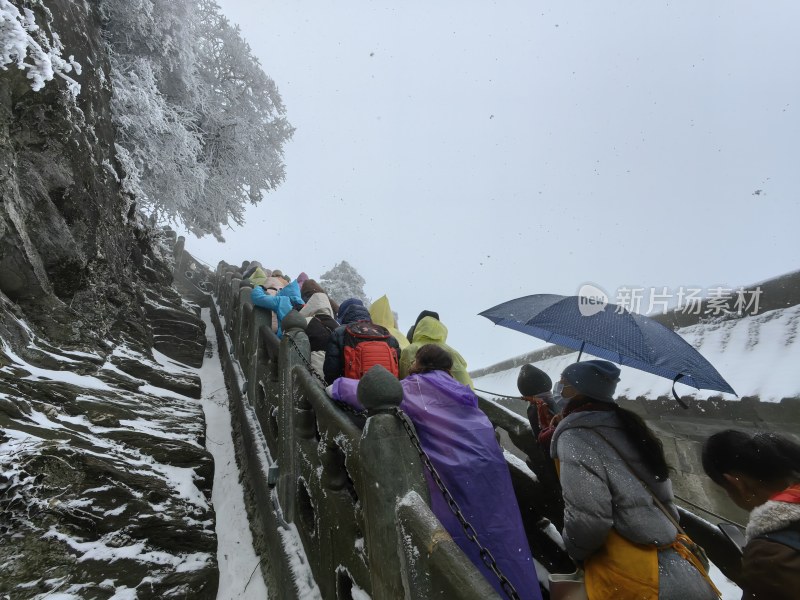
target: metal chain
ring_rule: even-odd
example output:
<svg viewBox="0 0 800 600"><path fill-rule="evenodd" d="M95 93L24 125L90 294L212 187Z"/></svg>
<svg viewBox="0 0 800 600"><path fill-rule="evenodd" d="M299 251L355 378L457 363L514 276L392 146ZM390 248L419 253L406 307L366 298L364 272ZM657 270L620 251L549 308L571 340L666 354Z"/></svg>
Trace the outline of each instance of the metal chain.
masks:
<svg viewBox="0 0 800 600"><path fill-rule="evenodd" d="M337 400L330 398L338 407L346 412L353 414L357 416L364 417L366 418L368 415L366 410L362 410L360 411L345 403L341 401Z"/></svg>
<svg viewBox="0 0 800 600"><path fill-rule="evenodd" d="M518 593L506 576L502 573L490 551L482 546L477 537L477 533L472 525L467 521L454 498L447 488L421 444L416 434L411 421L407 414L398 407L394 407L394 412L401 422L419 455L423 463L430 473L432 478L441 492L448 506L460 523L468 539L474 543L479 549L480 556L485 565L491 570L498 579L504 592L511 600L520 600Z"/></svg>
<svg viewBox="0 0 800 600"><path fill-rule="evenodd" d="M327 382L317 373L303 353L297 345L292 336L287 335L291 346L292 346L310 374L325 388L328 386ZM344 411L360 416L366 417L367 415L366 411L360 411L342 402L332 399L335 404Z"/></svg>
<svg viewBox="0 0 800 600"><path fill-rule="evenodd" d="M506 576L502 573L490 551L482 546L478 539L476 530L466 519L456 501L445 485L427 454L422 447L413 427L411 420L398 406L392 410L400 420L418 454L443 496L448 506L458 520L464 530L466 537L478 546L480 556L485 565L493 572L500 582L502 589L511 600L521 600L518 594ZM327 382L317 374L292 337L287 334L288 339L307 369L323 386L327 388ZM333 400L337 406L346 411L359 416L367 416L367 410L359 411L343 402Z"/></svg>
<svg viewBox="0 0 800 600"><path fill-rule="evenodd" d="M309 372L316 380L320 382L323 388L327 387L327 383L313 368L311 364L304 354L297 345L295 341L287 332L286 336L289 340L291 345L294 349Z"/></svg>
<svg viewBox="0 0 800 600"><path fill-rule="evenodd" d="M523 396L511 396L503 394L500 394L478 388L472 388L476 391L482 392L496 397L512 399L519 400L524 400Z"/></svg>

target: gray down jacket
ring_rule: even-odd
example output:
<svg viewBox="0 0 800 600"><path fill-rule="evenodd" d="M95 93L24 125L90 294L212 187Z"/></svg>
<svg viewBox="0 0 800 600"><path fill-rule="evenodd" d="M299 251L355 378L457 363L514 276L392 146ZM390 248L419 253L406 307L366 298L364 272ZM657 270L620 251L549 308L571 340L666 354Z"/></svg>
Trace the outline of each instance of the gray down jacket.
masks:
<svg viewBox="0 0 800 600"><path fill-rule="evenodd" d="M641 544L667 545L678 535L676 528L655 503L652 497L621 457L625 459L677 520L678 514L674 504L671 480L657 481L640 458L638 449L630 443L617 414L612 411L586 411L569 414L558 426L551 441L551 453L560 463L560 477L565 505L563 537L567 551L575 560L584 560L602 547L611 528L630 541ZM663 600L711 600L717 597L700 573L673 549L659 550L659 598ZM597 432L602 434L615 448L610 446Z"/></svg>

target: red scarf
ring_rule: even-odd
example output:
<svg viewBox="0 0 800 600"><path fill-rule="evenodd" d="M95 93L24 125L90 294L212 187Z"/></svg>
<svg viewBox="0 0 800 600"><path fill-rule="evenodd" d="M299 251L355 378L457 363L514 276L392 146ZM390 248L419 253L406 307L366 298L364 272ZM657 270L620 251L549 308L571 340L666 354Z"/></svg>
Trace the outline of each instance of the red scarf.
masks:
<svg viewBox="0 0 800 600"><path fill-rule="evenodd" d="M800 504L800 482L799 484L795 484L784 490L770 497L770 500L796 504Z"/></svg>
<svg viewBox="0 0 800 600"><path fill-rule="evenodd" d="M538 436L537 441L544 450L546 455L550 458L550 445L556 428L561 418L573 413L588 411L611 411L615 409L616 404L588 399L584 399L571 404L569 401L561 414L552 418L549 426L543 427Z"/></svg>

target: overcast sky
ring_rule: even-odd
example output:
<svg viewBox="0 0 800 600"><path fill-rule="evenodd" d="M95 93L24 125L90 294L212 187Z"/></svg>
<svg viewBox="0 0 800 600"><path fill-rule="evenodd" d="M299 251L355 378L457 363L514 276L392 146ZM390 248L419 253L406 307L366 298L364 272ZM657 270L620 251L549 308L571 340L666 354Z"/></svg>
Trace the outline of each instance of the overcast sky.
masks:
<svg viewBox="0 0 800 600"><path fill-rule="evenodd" d="M405 332L421 309L437 310L450 331L449 341L475 369L541 346L540 340L493 325L476 313L504 301L533 293L575 294L587 281L602 287L613 301L619 287L663 288L731 286L754 283L799 268L800 176L800 35L800 2L781 2L518 2L456 1L420 2L217 0L230 20L238 24L266 71L277 83L296 133L286 148L287 177L283 186L247 212L247 225L225 230L226 244L187 236L187 249L211 264L254 259L295 276L303 270L314 278L345 258L365 277L367 296L387 294Z"/></svg>

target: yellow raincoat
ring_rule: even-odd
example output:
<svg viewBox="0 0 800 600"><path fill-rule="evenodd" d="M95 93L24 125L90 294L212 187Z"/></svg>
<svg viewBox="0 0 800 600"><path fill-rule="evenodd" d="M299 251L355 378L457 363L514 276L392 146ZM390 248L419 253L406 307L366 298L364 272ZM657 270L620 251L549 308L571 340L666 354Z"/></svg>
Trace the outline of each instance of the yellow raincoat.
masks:
<svg viewBox="0 0 800 600"><path fill-rule="evenodd" d="M266 281L268 277L261 267L257 267L254 271L249 278L252 285L254 287L261 285Z"/></svg>
<svg viewBox="0 0 800 600"><path fill-rule="evenodd" d="M412 343L402 351L400 359L399 372L401 379L407 377L410 368L414 361L417 350L425 344L435 344L446 350L453 360L453 366L450 372L454 379L465 385L473 387L473 383L467 371L467 364L464 358L454 349L445 343L447 336L447 329L445 325L433 317L424 317L415 327Z"/></svg>
<svg viewBox="0 0 800 600"><path fill-rule="evenodd" d="M398 330L395 325L395 319L390 307L389 301L387 296L383 295L371 304L369 311L373 323L385 327L398 342L401 350L408 346L409 342L405 335Z"/></svg>

